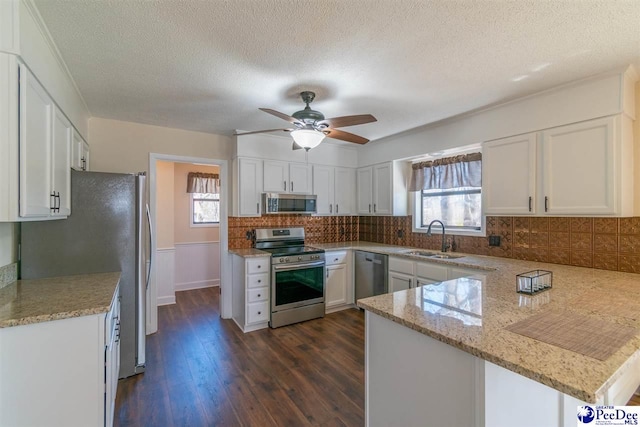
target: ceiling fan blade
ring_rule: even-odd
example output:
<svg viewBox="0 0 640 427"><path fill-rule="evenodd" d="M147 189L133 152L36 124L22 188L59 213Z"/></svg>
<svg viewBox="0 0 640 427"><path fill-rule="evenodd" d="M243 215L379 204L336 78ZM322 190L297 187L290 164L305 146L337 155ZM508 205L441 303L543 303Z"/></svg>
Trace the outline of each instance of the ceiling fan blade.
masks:
<svg viewBox="0 0 640 427"><path fill-rule="evenodd" d="M333 118L326 119L318 122L317 125L325 124L329 127L334 128L342 127L351 126L369 123L378 121L373 115L369 114L365 114L363 115L357 115L345 116Z"/></svg>
<svg viewBox="0 0 640 427"><path fill-rule="evenodd" d="M370 141L365 138L355 134L339 130L333 129L326 129L322 131L327 135L327 137L331 138L345 141L360 144L365 144Z"/></svg>
<svg viewBox="0 0 640 427"><path fill-rule="evenodd" d="M280 118L294 124L305 125L301 121L293 117L277 111L275 110L270 109L266 108L260 108L258 109L262 111L270 114Z"/></svg>
<svg viewBox="0 0 640 427"><path fill-rule="evenodd" d="M280 129L274 129L262 130L246 132L238 133L234 133L235 136L246 135L260 133L276 132L277 131L291 132L294 129L284 129L278 128Z"/></svg>

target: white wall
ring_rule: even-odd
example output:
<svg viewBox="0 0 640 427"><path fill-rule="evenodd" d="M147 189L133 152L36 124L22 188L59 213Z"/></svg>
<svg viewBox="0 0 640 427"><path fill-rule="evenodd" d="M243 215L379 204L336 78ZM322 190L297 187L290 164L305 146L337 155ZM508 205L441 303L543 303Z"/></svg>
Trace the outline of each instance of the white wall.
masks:
<svg viewBox="0 0 640 427"><path fill-rule="evenodd" d="M623 99L625 72L622 70L616 73L599 76L546 91L518 100L408 131L372 142L362 147L358 154L358 165L364 166L387 161L423 155L427 153L478 143L503 137L525 133L610 115L621 113L626 106Z"/></svg>

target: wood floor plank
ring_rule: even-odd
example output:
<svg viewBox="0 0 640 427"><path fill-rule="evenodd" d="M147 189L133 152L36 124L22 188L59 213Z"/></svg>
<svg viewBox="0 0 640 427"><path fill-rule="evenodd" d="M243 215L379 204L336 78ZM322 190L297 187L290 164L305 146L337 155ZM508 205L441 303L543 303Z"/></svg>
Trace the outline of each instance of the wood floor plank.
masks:
<svg viewBox="0 0 640 427"><path fill-rule="evenodd" d="M176 293L176 304L159 307L158 316L159 331L147 339L147 368L144 374L120 381L117 395L115 426L159 425L168 426L360 426L364 425L364 318L362 312L352 309L330 314L323 318L275 329L267 329L244 334L233 321L219 318L219 295L217 287Z"/></svg>

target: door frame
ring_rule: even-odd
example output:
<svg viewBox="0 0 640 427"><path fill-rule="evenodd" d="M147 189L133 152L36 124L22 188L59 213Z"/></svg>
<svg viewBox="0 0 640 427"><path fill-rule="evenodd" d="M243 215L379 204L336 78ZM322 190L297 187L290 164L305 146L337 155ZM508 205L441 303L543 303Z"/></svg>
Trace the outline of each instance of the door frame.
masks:
<svg viewBox="0 0 640 427"><path fill-rule="evenodd" d="M220 252L220 313L222 318L232 318L232 292L230 276L231 272L229 267L230 263L228 248L228 209L230 198L228 160L153 153L149 153L149 197L152 229L156 230L157 194L157 170L156 165L157 161L164 161L178 163L194 163L219 167L220 185L220 217L219 230ZM156 332L158 328L157 321L157 300L156 265L152 265L150 287L147 296L147 334ZM157 260L157 239L153 239L151 252Z"/></svg>

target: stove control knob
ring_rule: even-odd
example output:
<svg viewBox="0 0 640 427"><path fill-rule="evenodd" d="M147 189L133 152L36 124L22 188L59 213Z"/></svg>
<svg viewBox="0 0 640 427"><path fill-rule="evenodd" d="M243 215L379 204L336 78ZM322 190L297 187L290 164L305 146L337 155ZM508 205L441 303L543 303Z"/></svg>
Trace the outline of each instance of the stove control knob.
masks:
<svg viewBox="0 0 640 427"><path fill-rule="evenodd" d="M289 262L290 259L287 257L283 260L286 262Z"/></svg>
<svg viewBox="0 0 640 427"><path fill-rule="evenodd" d="M298 256L298 261L302 261L303 259L303 257L302 256Z"/></svg>
<svg viewBox="0 0 640 427"><path fill-rule="evenodd" d="M284 262L284 258L280 258L279 261L280 263Z"/></svg>

